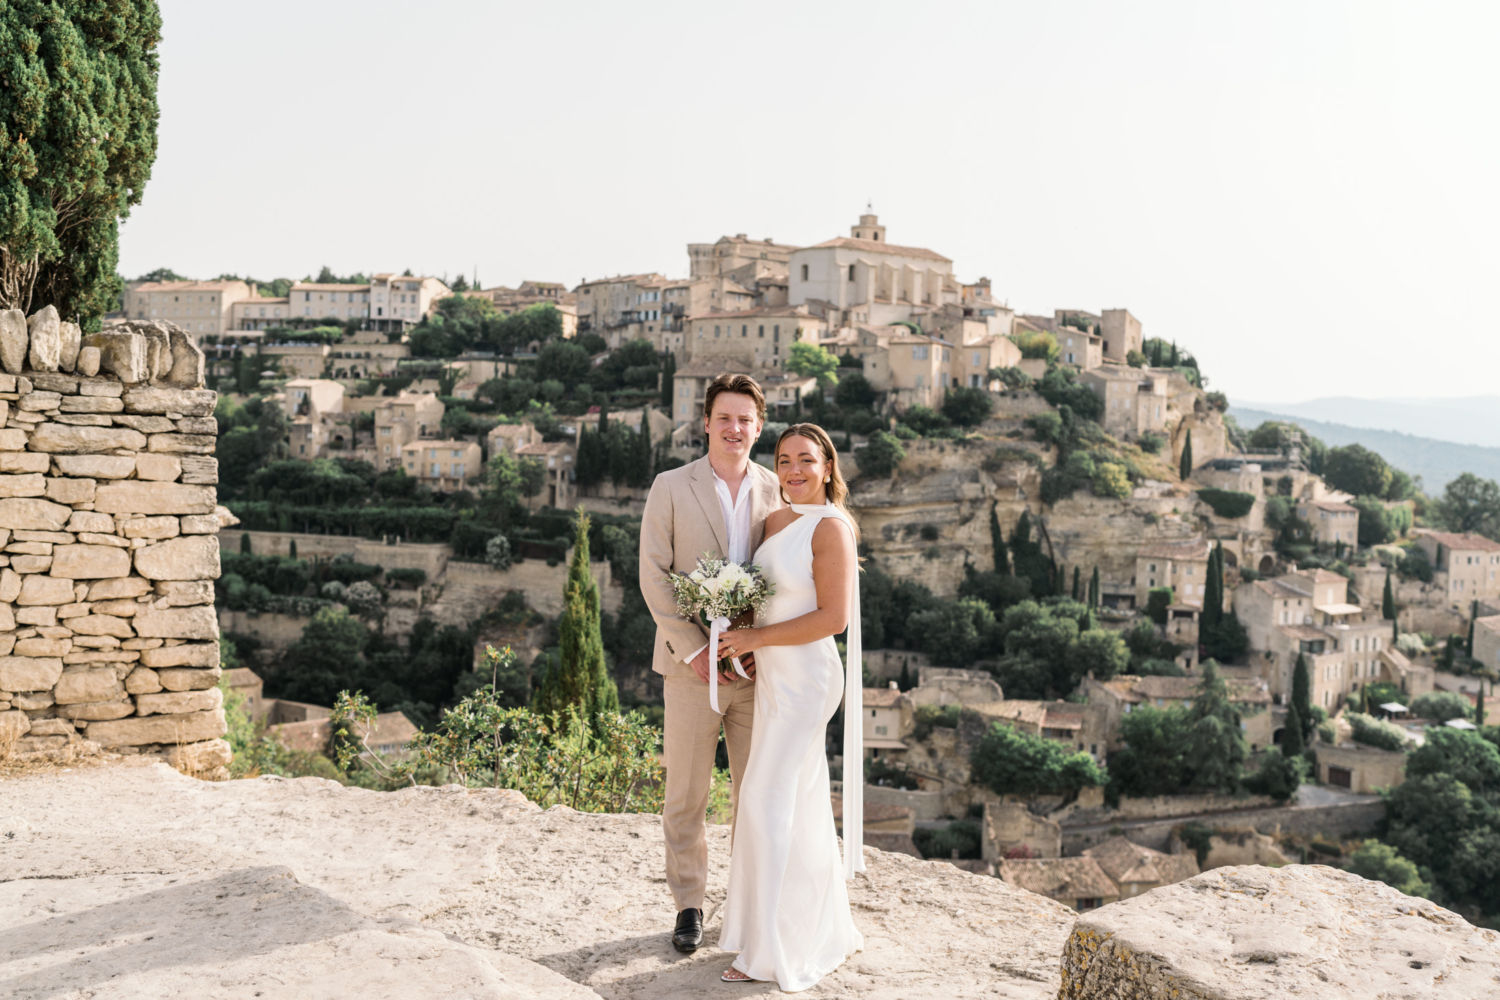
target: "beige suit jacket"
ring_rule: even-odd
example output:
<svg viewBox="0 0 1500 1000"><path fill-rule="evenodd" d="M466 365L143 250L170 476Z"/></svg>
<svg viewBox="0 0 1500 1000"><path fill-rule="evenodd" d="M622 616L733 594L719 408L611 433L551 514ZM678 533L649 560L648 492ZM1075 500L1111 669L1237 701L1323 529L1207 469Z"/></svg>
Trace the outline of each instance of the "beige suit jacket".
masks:
<svg viewBox="0 0 1500 1000"><path fill-rule="evenodd" d="M657 626L652 669L663 675L697 677L691 667L681 660L707 643L707 630L678 616L672 589L666 578L669 571L691 572L698 558L708 552L722 556L728 552L728 534L716 489L714 473L706 457L656 476L647 499L642 521L639 566L641 591ZM751 555L763 540L765 520L770 513L783 506L776 474L752 461L742 488L750 488Z"/></svg>

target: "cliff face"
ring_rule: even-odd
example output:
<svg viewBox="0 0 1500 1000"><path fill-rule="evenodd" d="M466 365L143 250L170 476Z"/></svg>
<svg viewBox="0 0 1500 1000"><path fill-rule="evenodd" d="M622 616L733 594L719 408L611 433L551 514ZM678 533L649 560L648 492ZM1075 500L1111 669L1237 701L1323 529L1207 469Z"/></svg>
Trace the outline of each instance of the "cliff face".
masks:
<svg viewBox="0 0 1500 1000"><path fill-rule="evenodd" d="M200 782L138 760L0 783L0 993L25 997L84 994L102 998L157 998L165 995L265 997L675 997L720 994L719 974L731 958L714 947L727 876L728 828L711 826L707 945L691 958L670 949L673 905L665 885L659 816L582 814L562 807L544 811L512 792L422 788L379 794L312 778ZM1057 961L1074 915L1061 905L987 877L866 847L867 871L850 884L851 902L867 947L806 996L944 998L964 995L1051 1000L1060 984Z"/></svg>

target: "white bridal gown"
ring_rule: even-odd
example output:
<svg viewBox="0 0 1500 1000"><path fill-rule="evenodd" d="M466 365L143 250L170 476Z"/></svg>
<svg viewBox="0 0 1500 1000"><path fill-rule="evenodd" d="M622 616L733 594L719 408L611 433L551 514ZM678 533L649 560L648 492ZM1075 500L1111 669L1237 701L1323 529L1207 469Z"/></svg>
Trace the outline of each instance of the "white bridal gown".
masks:
<svg viewBox="0 0 1500 1000"><path fill-rule="evenodd" d="M756 980L776 981L782 990L793 993L811 987L864 945L850 914L845 875L830 804L829 774L825 752L826 726L844 695L844 671L832 636L806 645L763 647L756 652L756 704L752 744L739 801L720 948L740 952L732 966ZM761 620L765 625L790 620L817 609L810 540L822 517L805 513L762 545L754 557L776 589Z"/></svg>

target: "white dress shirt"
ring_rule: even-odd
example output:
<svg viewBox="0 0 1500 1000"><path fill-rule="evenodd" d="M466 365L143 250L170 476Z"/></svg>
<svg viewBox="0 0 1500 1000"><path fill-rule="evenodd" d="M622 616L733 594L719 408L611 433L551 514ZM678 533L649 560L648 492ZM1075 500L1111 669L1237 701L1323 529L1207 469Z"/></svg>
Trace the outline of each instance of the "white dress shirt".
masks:
<svg viewBox="0 0 1500 1000"><path fill-rule="evenodd" d="M737 496L732 497L729 485L713 471L714 482L728 536L728 550L724 557L730 562L747 563L751 555L749 548L751 534L750 497L754 485L748 466L740 484ZM706 643L691 654L683 658L683 662L689 663L707 647Z"/></svg>

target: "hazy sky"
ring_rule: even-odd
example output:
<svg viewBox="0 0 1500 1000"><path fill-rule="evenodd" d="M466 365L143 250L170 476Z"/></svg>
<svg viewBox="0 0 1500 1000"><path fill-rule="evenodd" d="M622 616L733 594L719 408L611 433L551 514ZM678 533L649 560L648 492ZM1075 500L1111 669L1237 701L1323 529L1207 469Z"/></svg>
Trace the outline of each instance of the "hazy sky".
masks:
<svg viewBox="0 0 1500 1000"><path fill-rule="evenodd" d="M1173 338L1196 353L1214 388L1260 402L1329 395L1438 397L1495 393L1500 361L1495 299L1500 245L1500 5L1492 3L882 3L413 3L260 0L253 5L163 0L160 152L144 200L122 229L121 270L128 278L163 265L195 277L393 270L478 274L485 286L647 271L686 275L686 245L740 232L802 245L844 235L869 198L893 242L929 247L951 257L962 280L983 276L1021 312L1129 307L1150 335Z"/></svg>

